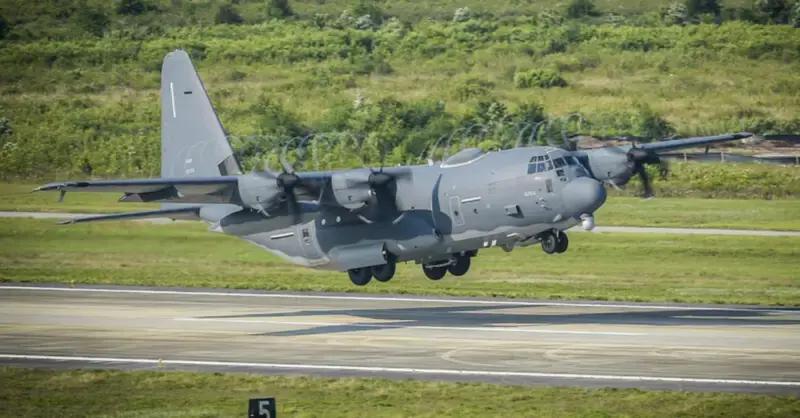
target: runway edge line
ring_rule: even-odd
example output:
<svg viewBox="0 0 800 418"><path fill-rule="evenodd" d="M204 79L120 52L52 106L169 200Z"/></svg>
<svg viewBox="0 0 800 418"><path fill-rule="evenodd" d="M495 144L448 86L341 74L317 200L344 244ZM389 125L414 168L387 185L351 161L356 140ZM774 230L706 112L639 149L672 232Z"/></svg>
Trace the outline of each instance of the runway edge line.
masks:
<svg viewBox="0 0 800 418"><path fill-rule="evenodd" d="M131 363L159 365L160 361L164 365L239 367L278 369L317 370L388 373L400 373L444 375L483 376L512 377L549 378L595 380L640 381L682 383L717 384L764 386L785 386L800 387L800 382L790 381L773 381L693 378L642 376L569 374L526 372L507 372L476 370L463 370L400 368L303 364L257 363L214 361L178 360L158 359L98 357L0 354L0 359L17 360L101 362L114 363Z"/></svg>

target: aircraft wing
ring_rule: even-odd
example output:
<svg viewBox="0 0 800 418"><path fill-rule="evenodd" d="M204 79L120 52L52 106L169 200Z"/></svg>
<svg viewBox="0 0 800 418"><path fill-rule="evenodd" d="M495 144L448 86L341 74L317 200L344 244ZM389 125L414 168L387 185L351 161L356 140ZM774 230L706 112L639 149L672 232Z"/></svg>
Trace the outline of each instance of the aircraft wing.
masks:
<svg viewBox="0 0 800 418"><path fill-rule="evenodd" d="M93 192L114 192L125 193L119 202L150 202L204 204L232 204L245 207L258 208L272 205L275 201L274 197L286 192L294 196L294 201L311 200L321 200L326 190L333 193L324 201L330 204L348 204L356 201L351 199L365 196L364 189L371 187L383 187L389 179L408 178L413 171L407 167L387 167L379 172L368 169L360 169L324 172L305 172L283 173L263 172L232 176L117 180L73 181L51 183L35 188L30 192L45 191L60 191L62 195L70 191Z"/></svg>
<svg viewBox="0 0 800 418"><path fill-rule="evenodd" d="M637 147L645 150L658 152L678 149L683 148L707 146L715 143L724 142L751 137L754 135L750 133L743 132L739 133L702 137L696 137L663 141L640 144Z"/></svg>
<svg viewBox="0 0 800 418"><path fill-rule="evenodd" d="M64 221L57 222L57 224L67 224L102 221L137 219L167 218L178 219L200 219L199 212L202 206L192 206L188 207L131 212L108 214L69 219Z"/></svg>
<svg viewBox="0 0 800 418"><path fill-rule="evenodd" d="M30 192L47 191L60 191L64 193L69 191L92 192L117 192L126 194L119 201L124 202L147 202L165 200L193 203L227 203L236 190L238 181L237 176L222 176L220 177L198 178L168 178L146 179L85 181L72 181L51 183L35 188Z"/></svg>

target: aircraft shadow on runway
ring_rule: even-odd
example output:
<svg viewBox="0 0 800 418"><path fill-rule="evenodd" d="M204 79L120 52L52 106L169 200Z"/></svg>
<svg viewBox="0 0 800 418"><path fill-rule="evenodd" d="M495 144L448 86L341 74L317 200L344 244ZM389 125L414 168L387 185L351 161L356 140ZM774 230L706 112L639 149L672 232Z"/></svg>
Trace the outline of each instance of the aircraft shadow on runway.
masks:
<svg viewBox="0 0 800 418"><path fill-rule="evenodd" d="M419 307L409 308L373 309L304 310L280 313L264 313L197 317L203 319L236 319L320 317L319 322L324 323L327 316L348 316L370 320L348 324L317 325L306 329L254 334L266 336L296 336L400 328L429 327L451 327L510 328L506 324L514 324L519 326L576 325L637 325L670 327L677 326L710 326L714 327L800 325L800 318L792 313L792 319L781 319L775 309L721 310L709 310L686 308L669 310L577 313L554 314L542 313L499 313L495 311L524 308L529 309L537 307L530 305L492 305L472 306ZM585 309L597 309L592 306Z"/></svg>

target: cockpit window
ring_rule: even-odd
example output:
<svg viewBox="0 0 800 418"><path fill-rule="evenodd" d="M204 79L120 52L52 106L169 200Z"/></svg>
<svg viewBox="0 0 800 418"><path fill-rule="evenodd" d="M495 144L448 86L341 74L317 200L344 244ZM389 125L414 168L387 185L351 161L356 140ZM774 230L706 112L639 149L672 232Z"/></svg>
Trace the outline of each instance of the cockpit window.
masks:
<svg viewBox="0 0 800 418"><path fill-rule="evenodd" d="M570 166L575 166L579 165L578 161L577 160L574 156L566 156L565 158L567 162Z"/></svg>
<svg viewBox="0 0 800 418"><path fill-rule="evenodd" d="M566 162L563 158L559 157L552 160L556 169L563 167L568 164Z"/></svg>
<svg viewBox="0 0 800 418"><path fill-rule="evenodd" d="M532 157L529 163L528 168L528 174L544 172L548 171L553 169L553 164L549 156L545 155L541 155Z"/></svg>

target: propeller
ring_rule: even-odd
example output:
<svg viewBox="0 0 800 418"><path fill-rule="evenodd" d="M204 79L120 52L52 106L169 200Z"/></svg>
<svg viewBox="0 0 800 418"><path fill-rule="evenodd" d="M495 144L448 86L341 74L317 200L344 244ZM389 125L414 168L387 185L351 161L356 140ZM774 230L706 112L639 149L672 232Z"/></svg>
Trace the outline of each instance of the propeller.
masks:
<svg viewBox="0 0 800 418"><path fill-rule="evenodd" d="M607 150L612 153L619 154L624 160L620 162L623 166L627 164L628 169L631 174L638 176L642 184L644 198L650 198L654 196L652 184L651 180L647 171L647 165L658 165L660 177L665 180L670 173L670 167L667 159L661 159L659 155L654 151L638 147L636 143L644 138L632 136L598 136L578 134L565 135L565 138L574 141L565 141L574 145L569 150L578 150L577 142L572 139L579 137L589 137L598 140L613 140L631 142L632 146L606 146L601 148ZM608 182L617 189L619 189L618 185L611 178ZM620 182L623 184L627 183L627 180ZM592 150L587 148L586 151ZM621 172L619 175L624 176Z"/></svg>
<svg viewBox="0 0 800 418"><path fill-rule="evenodd" d="M377 170L369 166L370 173L366 182L375 194L375 211L377 211L377 218L381 218L383 214L396 214L398 206L396 191L397 192L395 180L403 178L408 178L411 174L411 169L405 169L404 170L392 169L391 174L384 171L386 151L382 150L380 157L379 166Z"/></svg>
<svg viewBox="0 0 800 418"><path fill-rule="evenodd" d="M278 173L271 170L267 160L264 164L264 171L255 173L261 177L264 177L274 181L274 188L277 189L275 195L268 203L269 207L273 205L276 198L280 202L286 202L289 215L293 217L293 222L299 222L302 211L294 191L295 187L301 183L301 179L296 174L295 167L286 160L285 155L286 147L284 147L284 151L280 156L280 161L282 168L282 172ZM262 206L260 212L266 214Z"/></svg>
<svg viewBox="0 0 800 418"><path fill-rule="evenodd" d="M637 174L643 186L643 198L649 198L654 196L653 191L652 184L646 169L646 165L658 165L661 178L666 179L670 172L669 164L666 159L662 160L655 152L651 152L637 147L634 144L626 153L628 162L632 167L633 173Z"/></svg>

